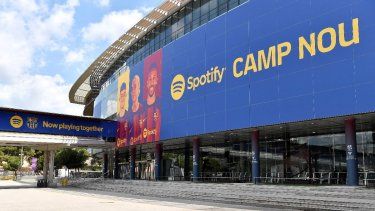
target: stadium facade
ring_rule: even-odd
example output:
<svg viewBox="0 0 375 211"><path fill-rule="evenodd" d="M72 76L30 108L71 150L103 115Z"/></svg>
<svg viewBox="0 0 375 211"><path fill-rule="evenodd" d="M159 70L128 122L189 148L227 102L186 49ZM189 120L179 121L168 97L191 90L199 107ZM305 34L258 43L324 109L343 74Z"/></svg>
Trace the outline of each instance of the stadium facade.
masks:
<svg viewBox="0 0 375 211"><path fill-rule="evenodd" d="M104 153L104 171L111 169L115 177L128 177L132 179L179 179L199 181L244 181L299 184L304 183L362 185L373 181L375 174L374 140L375 116L375 40L375 2L366 0L265 0L170 0L164 2L141 20L100 55L73 85L69 96L71 102L85 105L84 114L118 121L116 147L112 153Z"/></svg>

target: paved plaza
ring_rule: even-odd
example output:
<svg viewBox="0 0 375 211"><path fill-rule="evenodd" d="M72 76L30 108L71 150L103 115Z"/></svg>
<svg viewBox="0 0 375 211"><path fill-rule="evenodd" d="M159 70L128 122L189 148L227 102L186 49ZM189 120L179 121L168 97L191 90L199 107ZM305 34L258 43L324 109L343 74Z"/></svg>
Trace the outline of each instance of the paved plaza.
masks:
<svg viewBox="0 0 375 211"><path fill-rule="evenodd" d="M0 189L0 195L1 201L0 210L4 211L27 210L27 211L34 210L41 211L46 210L50 211L57 210L77 210L84 211L123 210L142 211L151 210L155 211L160 210L166 211L205 210L217 210L221 211L230 210L239 210L234 208L226 208L219 204L200 204L175 202L126 197L122 196L123 197L96 192L84 192L74 191L67 189L33 188L16 188L14 189Z"/></svg>
<svg viewBox="0 0 375 211"><path fill-rule="evenodd" d="M79 190L86 189L86 190L105 191L112 193L117 193L120 195L128 195L146 197L152 197L167 200L189 200L197 202L206 202L221 203L231 205L252 206L282 209L318 209L341 210L372 210L375 206L375 189L371 189L363 187L333 186L282 185L256 185L248 183L213 183L173 182L168 182L116 180L106 180L102 181L94 180L92 182L88 181L76 184Z"/></svg>
<svg viewBox="0 0 375 211"><path fill-rule="evenodd" d="M19 182L9 181L0 181L1 210L116 210L120 209L133 210L245 210L279 210L283 209L292 210L320 209L331 210L372 210L375 206L375 189L360 187L334 186L297 186L275 185L255 185L247 183L207 183L173 182L138 181L120 180L88 179L71 184L67 187L61 187L53 189L47 188L33 188L24 181Z"/></svg>

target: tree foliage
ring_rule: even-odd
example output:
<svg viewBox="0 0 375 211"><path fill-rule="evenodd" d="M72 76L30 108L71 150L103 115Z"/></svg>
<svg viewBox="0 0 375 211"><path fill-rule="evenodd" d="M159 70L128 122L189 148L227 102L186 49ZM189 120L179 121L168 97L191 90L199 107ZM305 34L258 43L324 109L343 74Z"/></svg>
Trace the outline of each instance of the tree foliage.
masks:
<svg viewBox="0 0 375 211"><path fill-rule="evenodd" d="M22 151L20 147L16 147L9 146L5 147L0 147L0 165L6 170L14 171L18 169L20 169L19 168L21 164L21 160L20 156ZM38 159L38 151L30 148L31 147L23 147L23 157L30 161L31 157L37 157Z"/></svg>
<svg viewBox="0 0 375 211"><path fill-rule="evenodd" d="M58 151L56 154L55 160L55 164L56 168L62 168L62 166L65 166L69 169L79 169L84 167L86 161L89 157L90 156L87 150L82 148L78 148L74 149L66 148L68 149L63 149Z"/></svg>

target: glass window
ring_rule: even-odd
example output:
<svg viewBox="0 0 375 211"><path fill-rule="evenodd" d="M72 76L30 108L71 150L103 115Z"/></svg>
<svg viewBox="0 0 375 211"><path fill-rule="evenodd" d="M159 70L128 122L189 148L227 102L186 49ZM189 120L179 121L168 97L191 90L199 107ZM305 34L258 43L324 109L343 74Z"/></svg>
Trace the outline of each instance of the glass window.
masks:
<svg viewBox="0 0 375 211"><path fill-rule="evenodd" d="M228 0L228 10L235 8L237 6L238 6L239 3L238 0Z"/></svg>
<svg viewBox="0 0 375 211"><path fill-rule="evenodd" d="M202 0L201 13L201 21L200 23L201 25L207 22L208 22L209 18L209 1L207 0Z"/></svg>
<svg viewBox="0 0 375 211"><path fill-rule="evenodd" d="M209 15L209 19L211 20L216 17L217 17L218 13L218 1L216 0L211 0L209 3L209 11L210 9Z"/></svg>
<svg viewBox="0 0 375 211"><path fill-rule="evenodd" d="M185 24L185 29L184 27L185 34L191 31L192 29L192 14L191 12L187 14L186 14L184 19L186 20L184 20Z"/></svg>
<svg viewBox="0 0 375 211"><path fill-rule="evenodd" d="M218 0L218 15L220 15L226 12L227 12L227 0Z"/></svg>
<svg viewBox="0 0 375 211"><path fill-rule="evenodd" d="M200 1L194 1L193 4L192 21L192 29L194 29L198 27L199 25L200 27L200 20L201 14Z"/></svg>

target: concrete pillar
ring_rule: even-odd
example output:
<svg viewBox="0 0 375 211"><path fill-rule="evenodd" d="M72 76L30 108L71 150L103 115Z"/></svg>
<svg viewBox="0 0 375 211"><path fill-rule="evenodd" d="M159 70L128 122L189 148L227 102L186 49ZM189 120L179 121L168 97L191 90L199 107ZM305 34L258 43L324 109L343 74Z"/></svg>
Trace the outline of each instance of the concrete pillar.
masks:
<svg viewBox="0 0 375 211"><path fill-rule="evenodd" d="M136 148L135 146L131 146L130 149L130 178L131 180L135 180L135 168L136 152Z"/></svg>
<svg viewBox="0 0 375 211"><path fill-rule="evenodd" d="M185 181L189 181L190 179L190 141L188 138L186 141L185 139L185 144L184 155L185 159L184 160L184 177Z"/></svg>
<svg viewBox="0 0 375 211"><path fill-rule="evenodd" d="M47 150L44 151L44 155L43 170L43 179L46 180L48 179L48 170L49 164L48 166L49 160L49 154Z"/></svg>
<svg viewBox="0 0 375 211"><path fill-rule="evenodd" d="M358 167L357 152L356 131L355 119L354 118L350 118L350 119L345 120L345 131L346 151L347 171L347 185L350 186L357 186L359 185L358 176Z"/></svg>
<svg viewBox="0 0 375 211"><path fill-rule="evenodd" d="M194 138L193 141L193 180L194 182L198 182L199 181L200 165L200 142L199 138Z"/></svg>
<svg viewBox="0 0 375 211"><path fill-rule="evenodd" d="M114 155L113 150L109 150L108 153L108 177L113 179L114 177Z"/></svg>
<svg viewBox="0 0 375 211"><path fill-rule="evenodd" d="M114 177L115 179L119 179L120 177L120 172L119 167L120 169L119 162L119 150L117 149L115 149L115 153L114 157L115 155L114 162Z"/></svg>
<svg viewBox="0 0 375 211"><path fill-rule="evenodd" d="M155 180L157 181L162 179L162 150L163 152L162 144L160 143L156 143L155 146Z"/></svg>
<svg viewBox="0 0 375 211"><path fill-rule="evenodd" d="M108 153L106 152L104 152L103 157L103 172L104 178L107 178L108 176Z"/></svg>
<svg viewBox="0 0 375 211"><path fill-rule="evenodd" d="M54 173L54 161L55 151L53 150L49 150L49 159L48 176L48 187L56 187L57 185L54 181L55 176Z"/></svg>
<svg viewBox="0 0 375 211"><path fill-rule="evenodd" d="M259 132L257 129L256 131L252 131L251 135L252 151L252 180L255 184L261 181L259 179L260 175L260 158L259 139Z"/></svg>

